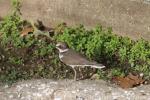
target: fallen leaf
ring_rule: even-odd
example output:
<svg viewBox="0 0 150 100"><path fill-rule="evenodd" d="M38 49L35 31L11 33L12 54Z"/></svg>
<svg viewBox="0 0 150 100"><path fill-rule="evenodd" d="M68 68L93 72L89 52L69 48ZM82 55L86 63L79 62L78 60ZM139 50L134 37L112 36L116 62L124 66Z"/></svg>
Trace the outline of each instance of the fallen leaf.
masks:
<svg viewBox="0 0 150 100"><path fill-rule="evenodd" d="M128 73L130 74L125 77L124 77L116 76L118 77L113 77L112 81L118 85L122 88L127 89L127 88L131 88L138 85L142 84L146 81L143 79L141 79L143 78L138 75L133 75L132 73Z"/></svg>
<svg viewBox="0 0 150 100"><path fill-rule="evenodd" d="M22 37L28 35L29 32L33 32L35 30L31 27L27 28L26 28L21 31L21 35L20 36Z"/></svg>
<svg viewBox="0 0 150 100"><path fill-rule="evenodd" d="M145 80L143 79L142 78L140 75L134 75L131 73L128 74L130 75L126 76L132 80L134 80L135 84L134 82L135 85L142 84L143 84Z"/></svg>
<svg viewBox="0 0 150 100"><path fill-rule="evenodd" d="M122 88L127 89L128 88L132 88L133 86L134 81L133 81L126 77L125 78L123 77L115 77L114 79L113 77L113 82L114 82Z"/></svg>

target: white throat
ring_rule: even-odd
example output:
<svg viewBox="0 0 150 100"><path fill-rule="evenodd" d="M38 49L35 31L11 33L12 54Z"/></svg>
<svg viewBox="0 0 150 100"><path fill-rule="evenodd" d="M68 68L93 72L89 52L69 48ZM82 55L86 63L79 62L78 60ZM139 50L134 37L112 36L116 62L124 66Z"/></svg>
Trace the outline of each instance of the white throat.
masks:
<svg viewBox="0 0 150 100"><path fill-rule="evenodd" d="M65 49L63 50L58 48L59 52L62 53L66 52L70 49Z"/></svg>
<svg viewBox="0 0 150 100"><path fill-rule="evenodd" d="M62 50L63 49L58 49L59 51L59 57L62 62L62 58L64 57L62 53L66 52L70 49L66 49Z"/></svg>

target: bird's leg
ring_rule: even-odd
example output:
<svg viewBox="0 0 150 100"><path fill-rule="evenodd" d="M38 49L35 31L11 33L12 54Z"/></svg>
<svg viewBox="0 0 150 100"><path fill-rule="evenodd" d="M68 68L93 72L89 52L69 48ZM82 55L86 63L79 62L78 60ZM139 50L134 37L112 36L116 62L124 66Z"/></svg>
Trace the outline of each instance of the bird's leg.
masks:
<svg viewBox="0 0 150 100"><path fill-rule="evenodd" d="M92 77L96 72L96 68L92 68L93 71L92 72L89 77Z"/></svg>
<svg viewBox="0 0 150 100"><path fill-rule="evenodd" d="M73 67L74 74L74 78L75 82L77 79L77 73L75 69L75 67Z"/></svg>
<svg viewBox="0 0 150 100"><path fill-rule="evenodd" d="M83 79L84 77L84 76L80 67L79 66L79 71L81 75L81 78L79 79Z"/></svg>

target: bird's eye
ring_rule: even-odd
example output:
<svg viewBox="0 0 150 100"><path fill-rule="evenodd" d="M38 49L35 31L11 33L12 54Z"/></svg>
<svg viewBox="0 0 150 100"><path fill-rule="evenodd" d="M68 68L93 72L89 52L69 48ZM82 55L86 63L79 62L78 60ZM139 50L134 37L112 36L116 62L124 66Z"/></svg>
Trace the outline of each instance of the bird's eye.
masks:
<svg viewBox="0 0 150 100"><path fill-rule="evenodd" d="M66 49L68 47L64 44L57 44L56 47L60 49Z"/></svg>

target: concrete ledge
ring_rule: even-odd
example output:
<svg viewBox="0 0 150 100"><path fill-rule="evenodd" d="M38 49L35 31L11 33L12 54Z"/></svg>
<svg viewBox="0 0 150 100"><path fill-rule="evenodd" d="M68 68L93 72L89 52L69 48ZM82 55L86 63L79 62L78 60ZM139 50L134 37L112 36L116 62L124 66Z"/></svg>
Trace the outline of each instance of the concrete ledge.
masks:
<svg viewBox="0 0 150 100"><path fill-rule="evenodd" d="M112 27L114 31L118 34L125 35L132 37L133 39L137 39L141 36L149 41L150 37L150 5L149 0L31 0L23 0L21 10L23 15L22 16L23 18L35 21L38 19L42 20L46 25L50 26L54 26L57 24L62 22L66 22L70 25L83 24L87 27L92 27L99 23L106 27ZM1 12L0 10L0 15L5 15L8 10L9 6L8 7L9 3L8 0L1 0L0 6Z"/></svg>
<svg viewBox="0 0 150 100"><path fill-rule="evenodd" d="M95 81L87 80L82 81L64 80L55 81L51 80L31 80L29 81L25 81L15 84L11 87L8 87L6 86L2 88L0 88L0 92L1 100L149 100L150 98L150 87L149 85L141 86L131 89L127 89L125 90L118 87L114 85L109 84L104 81L100 80Z"/></svg>

